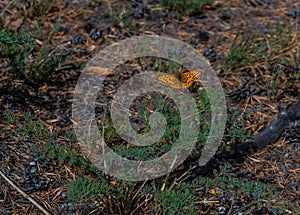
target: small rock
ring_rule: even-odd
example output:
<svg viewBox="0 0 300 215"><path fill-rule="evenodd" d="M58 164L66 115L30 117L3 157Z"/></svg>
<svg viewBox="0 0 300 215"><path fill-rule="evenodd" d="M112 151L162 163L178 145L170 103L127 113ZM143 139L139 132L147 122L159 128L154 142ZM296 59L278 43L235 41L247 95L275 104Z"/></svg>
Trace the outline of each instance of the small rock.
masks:
<svg viewBox="0 0 300 215"><path fill-rule="evenodd" d="M299 10L295 8L294 8L290 10L287 15L295 19L298 17L300 18L300 10Z"/></svg>
<svg viewBox="0 0 300 215"><path fill-rule="evenodd" d="M219 214L225 214L226 212L226 208L222 206L220 206L219 208L218 206Z"/></svg>
<svg viewBox="0 0 300 215"><path fill-rule="evenodd" d="M33 167L30 171L31 174L35 173L37 169L35 168L37 167Z"/></svg>
<svg viewBox="0 0 300 215"><path fill-rule="evenodd" d="M209 36L208 32L207 32L203 30L199 30L199 31L196 36L197 39L200 39L200 41L204 41L205 42L209 40Z"/></svg>
<svg viewBox="0 0 300 215"><path fill-rule="evenodd" d="M83 35L79 33L79 34L74 35L73 37L72 44L76 45L79 44L84 44L87 40L87 38Z"/></svg>
<svg viewBox="0 0 300 215"><path fill-rule="evenodd" d="M95 40L99 39L102 35L102 31L101 30L97 28L93 28L93 30L92 28L89 34L92 39Z"/></svg>
<svg viewBox="0 0 300 215"><path fill-rule="evenodd" d="M36 162L34 161L32 161L28 164L31 166L36 166Z"/></svg>

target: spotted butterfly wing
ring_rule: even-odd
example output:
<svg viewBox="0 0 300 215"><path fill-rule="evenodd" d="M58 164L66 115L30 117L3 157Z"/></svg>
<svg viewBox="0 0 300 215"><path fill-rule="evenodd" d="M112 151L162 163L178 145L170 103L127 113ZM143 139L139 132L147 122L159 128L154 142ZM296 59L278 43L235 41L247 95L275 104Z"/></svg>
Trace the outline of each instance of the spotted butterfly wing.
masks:
<svg viewBox="0 0 300 215"><path fill-rule="evenodd" d="M163 74L165 75L160 75L158 78L159 81L170 86L172 88L176 89L180 89L182 88L181 84L182 85L180 81L179 76L176 74Z"/></svg>
<svg viewBox="0 0 300 215"><path fill-rule="evenodd" d="M186 89L191 87L192 86L194 81L200 77L200 72L194 71L191 71L187 72L180 74L180 81L182 82L183 88L187 88Z"/></svg>
<svg viewBox="0 0 300 215"><path fill-rule="evenodd" d="M159 81L170 86L172 88L176 89L180 89L184 88L186 89L191 87L194 81L195 80L199 78L201 73L196 71L191 71L187 72L178 74L168 74L160 75L158 78Z"/></svg>

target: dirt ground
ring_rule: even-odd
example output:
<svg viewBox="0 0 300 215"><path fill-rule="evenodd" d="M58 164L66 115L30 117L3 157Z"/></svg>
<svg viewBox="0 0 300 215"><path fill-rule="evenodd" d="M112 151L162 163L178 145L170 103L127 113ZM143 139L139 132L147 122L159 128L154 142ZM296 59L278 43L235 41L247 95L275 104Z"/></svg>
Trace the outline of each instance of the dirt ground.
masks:
<svg viewBox="0 0 300 215"><path fill-rule="evenodd" d="M2 29L34 35L39 46L51 35L49 47L57 47L57 52L70 54L66 64L58 66L48 79L34 84L15 78L7 59L0 58L1 77L0 92L0 170L20 188L37 201L52 214L112 214L102 209L96 201L89 204L73 208L69 206L73 203L67 197L67 189L70 183L81 175L90 175L89 171L81 171L79 167L66 163L61 163L55 158L41 157L37 161L33 154L33 148L43 146L47 141L32 136L24 131L26 120L26 113L31 113L34 120L44 124L46 131L56 146L67 146L76 151L80 151L70 132L72 128L72 102L75 86L82 70L81 63L87 63L99 51L108 46L123 39L141 35L160 35L178 39L191 45L205 56L216 71L225 91L228 114L237 111L240 120L228 124L227 131L238 125L244 132L254 137L264 130L275 118L291 104L299 100L300 90L299 76L300 72L300 39L300 2L296 0L277 1L273 0L218 0L213 3L203 5L190 15L180 15L170 8L165 8L156 0L140 1L71 1L66 0L57 2L42 15L34 15L25 1L0 1L0 16ZM242 163L233 163L230 174L244 181L256 181L273 185L280 194L280 204L284 208L283 212L273 212L263 205L252 210L248 204L256 201L256 197L245 199L237 190L227 191L227 196L219 196L212 194L198 194L200 199L206 199L208 203L203 204L197 209L199 214L300 214L300 123L299 119L289 124L285 129L279 140L246 157ZM255 62L249 66L233 68L222 62L229 54L237 34L246 35L254 32L258 39L264 35L272 35L272 29L276 29L278 25L287 26L290 30L292 48L280 52L263 62ZM40 210L4 179L0 176L0 214L41 214ZM248 205L250 209L239 213L235 213L233 206L238 204L242 207ZM8 112L14 113L17 118L17 123L8 122ZM143 206L145 214L151 214L151 200L148 205ZM225 137L224 141L233 144L233 138ZM52 35L57 22L61 25ZM292 56L298 51L298 59ZM206 176L213 178L212 172ZM222 213L221 206L227 209ZM237 143L241 143L241 139L236 139ZM34 130L40 128L32 125ZM292 74L297 78L289 78ZM230 203L229 199L237 199ZM124 75L131 75L130 71ZM112 78L112 82L118 79Z"/></svg>

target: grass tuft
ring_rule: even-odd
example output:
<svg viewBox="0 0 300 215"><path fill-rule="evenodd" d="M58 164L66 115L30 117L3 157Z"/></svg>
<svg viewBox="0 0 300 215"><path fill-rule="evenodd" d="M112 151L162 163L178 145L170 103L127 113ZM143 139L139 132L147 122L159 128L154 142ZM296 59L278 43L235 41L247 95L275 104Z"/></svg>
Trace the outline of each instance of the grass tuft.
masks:
<svg viewBox="0 0 300 215"><path fill-rule="evenodd" d="M278 24L275 29L269 28L270 33L265 35L261 35L257 33L252 32L242 35L239 32L236 36L233 42L228 55L223 59L221 63L223 68L229 71L237 73L238 72L247 69L251 69L255 68L258 69L275 62L281 63L290 61L290 57L296 53L295 58L299 55L299 42L296 35L292 34L288 26Z"/></svg>
<svg viewBox="0 0 300 215"><path fill-rule="evenodd" d="M50 39L54 33L58 30L59 26L60 25L56 24L53 29L49 36L45 41L37 54L36 49L38 48L38 44L35 42L35 38L27 34L20 34L9 32L0 32L0 57L8 59L9 64L12 68L12 72L15 78L21 79L25 81L30 84L38 85L47 80L55 70L56 67L64 61L67 57L67 55L56 55L56 48L49 48L49 43Z"/></svg>
<svg viewBox="0 0 300 215"><path fill-rule="evenodd" d="M191 15L198 12L201 5L210 4L214 2L214 0L160 0L160 4L164 7L168 8L174 11L177 15L178 16L187 15Z"/></svg>

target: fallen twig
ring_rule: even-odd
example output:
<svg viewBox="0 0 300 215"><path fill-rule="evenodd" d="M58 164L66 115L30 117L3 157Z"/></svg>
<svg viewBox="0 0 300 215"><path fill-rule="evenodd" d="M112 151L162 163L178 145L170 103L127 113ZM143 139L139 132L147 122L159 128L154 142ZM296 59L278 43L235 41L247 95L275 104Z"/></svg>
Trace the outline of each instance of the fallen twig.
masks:
<svg viewBox="0 0 300 215"><path fill-rule="evenodd" d="M20 189L13 181L0 170L0 175L13 187L21 194L32 203L37 207L46 215L51 215L45 208L36 201L30 196Z"/></svg>

